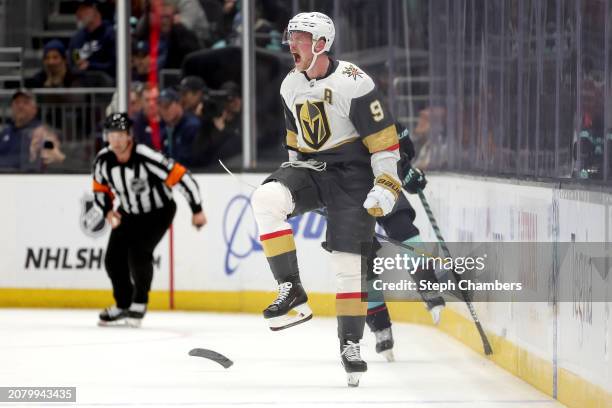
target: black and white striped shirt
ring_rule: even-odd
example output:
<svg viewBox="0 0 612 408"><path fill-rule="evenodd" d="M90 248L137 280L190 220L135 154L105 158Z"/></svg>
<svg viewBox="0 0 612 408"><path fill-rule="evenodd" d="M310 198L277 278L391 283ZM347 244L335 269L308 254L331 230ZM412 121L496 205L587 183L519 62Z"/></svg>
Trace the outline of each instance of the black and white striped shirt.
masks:
<svg viewBox="0 0 612 408"><path fill-rule="evenodd" d="M185 167L144 145L135 144L129 160L125 163L119 163L115 155L108 147L101 150L94 161L93 172L93 186L95 202L103 211L105 215L113 208L113 199L118 196L120 204L119 209L128 214L143 214L162 208L173 200L171 189L176 186L187 200L194 214L202 210L200 194L197 183Z"/></svg>

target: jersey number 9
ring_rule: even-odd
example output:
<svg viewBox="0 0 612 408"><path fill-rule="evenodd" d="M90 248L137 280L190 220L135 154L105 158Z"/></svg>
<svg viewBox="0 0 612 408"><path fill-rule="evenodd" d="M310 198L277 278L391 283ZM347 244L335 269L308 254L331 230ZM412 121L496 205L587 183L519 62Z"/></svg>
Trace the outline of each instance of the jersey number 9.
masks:
<svg viewBox="0 0 612 408"><path fill-rule="evenodd" d="M384 118L384 112L380 103L378 99L377 99L370 104L370 108L374 121L379 122Z"/></svg>

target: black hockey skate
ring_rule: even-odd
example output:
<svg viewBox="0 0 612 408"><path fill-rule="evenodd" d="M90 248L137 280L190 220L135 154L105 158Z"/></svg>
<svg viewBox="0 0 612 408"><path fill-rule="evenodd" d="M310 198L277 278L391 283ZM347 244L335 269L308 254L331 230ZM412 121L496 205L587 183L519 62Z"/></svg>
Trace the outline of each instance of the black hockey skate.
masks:
<svg viewBox="0 0 612 408"><path fill-rule="evenodd" d="M276 300L263 311L264 318L267 320L271 330L276 331L284 329L306 322L312 318L312 312L307 303L308 298L300 282L285 282L278 285L278 294ZM288 313L293 310L298 314L290 317Z"/></svg>
<svg viewBox="0 0 612 408"><path fill-rule="evenodd" d="M359 342L354 342L350 340L341 340L340 346L341 356L341 361L347 375L348 387L357 387L362 374L367 371L367 363L360 357L360 347Z"/></svg>
<svg viewBox="0 0 612 408"><path fill-rule="evenodd" d="M376 352L382 355L389 362L394 361L393 348L394 344L389 313L386 304L370 309L366 318L366 322L371 331L373 332L376 338Z"/></svg>
<svg viewBox="0 0 612 408"><path fill-rule="evenodd" d="M391 327L388 327L379 331L375 331L374 334L376 338L376 352L382 355L389 362L395 361L393 351L394 342Z"/></svg>
<svg viewBox="0 0 612 408"><path fill-rule="evenodd" d="M137 328L140 327L147 310L147 304L141 304L133 303L130 307L127 312L127 324L131 327Z"/></svg>
<svg viewBox="0 0 612 408"><path fill-rule="evenodd" d="M116 307L116 306L112 306L105 309L99 314L99 319L98 326L123 326L127 325L128 309L122 309Z"/></svg>

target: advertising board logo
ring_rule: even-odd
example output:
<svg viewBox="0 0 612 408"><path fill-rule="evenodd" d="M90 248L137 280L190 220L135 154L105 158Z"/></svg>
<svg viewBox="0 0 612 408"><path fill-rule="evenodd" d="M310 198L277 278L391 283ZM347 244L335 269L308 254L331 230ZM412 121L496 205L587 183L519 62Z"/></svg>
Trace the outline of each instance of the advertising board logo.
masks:
<svg viewBox="0 0 612 408"><path fill-rule="evenodd" d="M226 206L223 217L223 237L226 247L224 262L224 268L226 275L232 275L244 261L253 256L264 256L259 239L258 229L250 203L250 196L240 194L233 197ZM295 239L320 240L326 229L326 218L312 212L292 218L287 221L291 225Z"/></svg>

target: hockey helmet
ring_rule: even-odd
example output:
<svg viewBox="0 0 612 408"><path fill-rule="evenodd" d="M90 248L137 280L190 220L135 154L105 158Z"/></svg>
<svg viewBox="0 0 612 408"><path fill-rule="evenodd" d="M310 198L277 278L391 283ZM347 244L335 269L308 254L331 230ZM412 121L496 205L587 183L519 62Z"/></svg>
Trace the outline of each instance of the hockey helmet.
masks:
<svg viewBox="0 0 612 408"><path fill-rule="evenodd" d="M284 36L283 43L287 44L290 38L292 32L306 32L311 34L314 42L315 42L324 37L326 42L322 52L326 52L329 51L333 43L335 36L335 29L334 24L331 18L324 14L319 12L306 12L304 13L299 13L290 19Z"/></svg>
<svg viewBox="0 0 612 408"><path fill-rule="evenodd" d="M115 131L124 131L129 133L132 126L133 122L129 117L127 113L123 112L119 113L113 113L107 116L104 123L104 132Z"/></svg>

